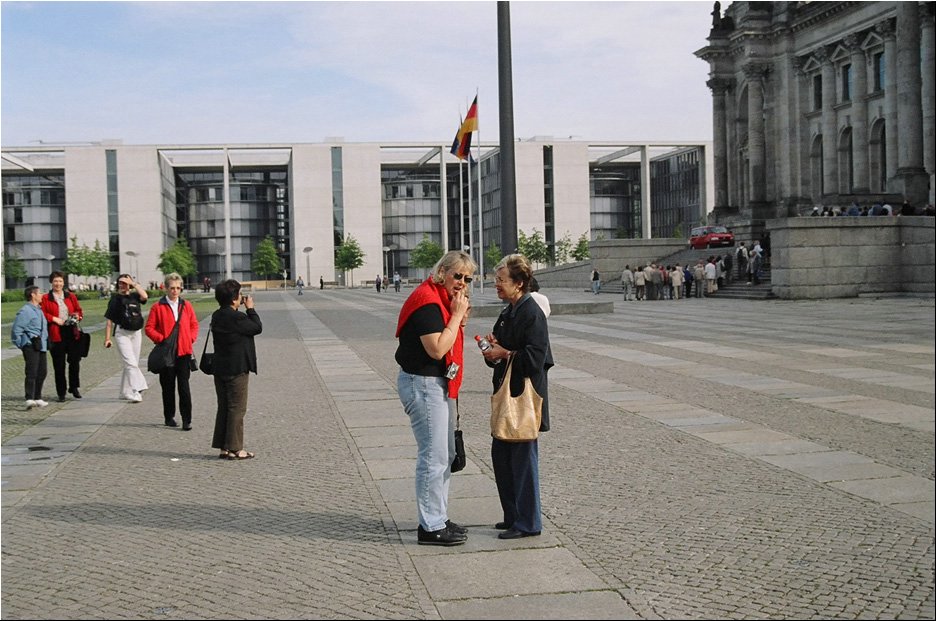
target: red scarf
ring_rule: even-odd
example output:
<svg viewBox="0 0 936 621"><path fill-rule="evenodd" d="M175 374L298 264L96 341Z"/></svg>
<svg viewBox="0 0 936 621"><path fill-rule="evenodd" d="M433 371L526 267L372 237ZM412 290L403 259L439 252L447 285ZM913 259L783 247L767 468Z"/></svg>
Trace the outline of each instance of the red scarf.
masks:
<svg viewBox="0 0 936 621"><path fill-rule="evenodd" d="M401 309L395 336L399 337L404 326L414 312L425 305L434 304L440 308L444 323L448 324L451 317L450 307L451 299L444 286L433 282L431 276L414 290L407 299ZM462 379L464 331L460 326L456 332L456 337L453 347L445 356L445 363L447 368L453 362L457 364L459 368L455 378L448 381L448 398L457 398Z"/></svg>

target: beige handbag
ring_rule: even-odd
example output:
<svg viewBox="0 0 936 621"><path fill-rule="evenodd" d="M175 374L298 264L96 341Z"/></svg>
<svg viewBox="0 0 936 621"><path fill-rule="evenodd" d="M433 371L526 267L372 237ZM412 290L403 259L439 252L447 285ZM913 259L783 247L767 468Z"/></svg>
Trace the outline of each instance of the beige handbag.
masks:
<svg viewBox="0 0 936 621"><path fill-rule="evenodd" d="M502 441L513 442L531 441L537 439L541 421L543 399L535 390L529 377L525 378L523 391L517 398L510 395L510 383L513 355L508 360L503 380L501 385L491 398L491 430L492 436Z"/></svg>

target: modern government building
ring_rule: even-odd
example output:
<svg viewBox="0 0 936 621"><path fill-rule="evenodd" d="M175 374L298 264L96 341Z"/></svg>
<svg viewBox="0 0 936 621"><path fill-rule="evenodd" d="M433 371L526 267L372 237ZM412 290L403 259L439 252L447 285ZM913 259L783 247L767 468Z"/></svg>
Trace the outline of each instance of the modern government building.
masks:
<svg viewBox="0 0 936 621"><path fill-rule="evenodd" d="M734 2L723 12L715 2L707 42L695 55L708 64L713 101L713 141L589 141L535 137L515 142L517 225L527 236L539 231L551 249L563 238L599 240L685 237L692 225L703 220L725 222L753 238L765 231L768 220L806 214L814 205L839 206L882 199L898 205L906 198L919 207L933 202L934 142L934 15L932 2ZM2 146L3 255L21 259L30 275L39 277L60 266L71 239L93 248L96 241L110 250L116 271L130 272L143 281L160 280L159 255L181 237L187 240L198 262L194 278L257 280L249 265L256 245L269 234L277 244L288 278L344 282L334 263L335 247L350 234L365 252L365 264L353 274L355 283L397 270L405 278L424 274L410 266L409 253L426 235L447 249L468 247L479 261L491 240L501 240L500 155L497 144L481 144L470 170L451 155L445 139L435 143L348 143L336 138L313 144L123 145L119 140L87 144ZM700 42L708 25L700 23Z"/></svg>

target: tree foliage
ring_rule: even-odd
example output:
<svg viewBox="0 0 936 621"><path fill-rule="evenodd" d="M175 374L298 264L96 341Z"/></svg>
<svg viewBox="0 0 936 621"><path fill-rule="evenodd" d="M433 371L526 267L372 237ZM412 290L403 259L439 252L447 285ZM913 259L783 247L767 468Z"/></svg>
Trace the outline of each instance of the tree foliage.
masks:
<svg viewBox="0 0 936 621"><path fill-rule="evenodd" d="M575 247L572 251L572 258L576 261L582 261L588 259L590 256L589 241L587 234L583 232L578 241Z"/></svg>
<svg viewBox="0 0 936 621"><path fill-rule="evenodd" d="M9 278L15 281L25 280L28 276L28 274L23 261L20 257L14 256L4 256L3 263L3 274L4 278Z"/></svg>
<svg viewBox="0 0 936 621"><path fill-rule="evenodd" d="M498 245L492 241L491 241L485 253L485 258L486 264L491 270L500 262L503 257L502 251Z"/></svg>
<svg viewBox="0 0 936 621"><path fill-rule="evenodd" d="M89 248L86 244L78 245L76 235L70 238L71 244L66 253L66 257L62 264L61 271L68 275L73 275L87 277L95 277L108 278L113 274L113 262L109 251L103 247L99 240L95 240L94 249Z"/></svg>
<svg viewBox="0 0 936 621"><path fill-rule="evenodd" d="M525 256L531 263L538 264L548 263L550 259L549 249L541 233L534 228L532 236L528 236L521 230L518 231L518 249L519 253Z"/></svg>
<svg viewBox="0 0 936 621"><path fill-rule="evenodd" d="M364 264L365 254L356 239L352 235L347 235L340 246L335 248L335 267L344 271L351 271L351 278L348 282L353 286L353 270L359 268Z"/></svg>
<svg viewBox="0 0 936 621"><path fill-rule="evenodd" d="M160 254L160 262L156 265L157 269L165 275L175 272L184 278L190 276L197 274L197 265L193 254L185 238L181 237L176 240L175 244Z"/></svg>
<svg viewBox="0 0 936 621"><path fill-rule="evenodd" d="M271 236L267 235L255 248L251 263L251 268L253 272L268 279L281 273L281 267L282 263L277 249Z"/></svg>
<svg viewBox="0 0 936 621"><path fill-rule="evenodd" d="M573 248L573 244L568 231L560 240L555 243L555 265L561 265L569 262Z"/></svg>
<svg viewBox="0 0 936 621"><path fill-rule="evenodd" d="M112 276L114 270L112 258L108 249L104 248L99 240L95 240L94 249L89 251L88 256L88 275L103 278L108 278Z"/></svg>
<svg viewBox="0 0 936 621"><path fill-rule="evenodd" d="M442 247L437 243L431 240L428 234L424 234L423 238L410 253L410 266L418 268L424 268L428 269L434 267L444 254Z"/></svg>

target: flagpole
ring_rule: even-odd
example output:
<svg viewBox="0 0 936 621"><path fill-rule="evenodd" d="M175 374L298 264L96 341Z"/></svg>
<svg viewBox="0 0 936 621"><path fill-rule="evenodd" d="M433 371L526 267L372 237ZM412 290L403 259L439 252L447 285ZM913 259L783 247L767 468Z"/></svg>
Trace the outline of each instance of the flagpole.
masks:
<svg viewBox="0 0 936 621"><path fill-rule="evenodd" d="M468 198L468 206L469 222L468 226L469 236L469 255L473 254L474 248L474 234L472 220L473 213L472 206L472 195L471 172L471 165L470 150L467 160L467 176Z"/></svg>
<svg viewBox="0 0 936 621"><path fill-rule="evenodd" d="M477 144L477 148L478 156L476 160L477 164L478 184L477 198L478 210L478 234L479 246L478 261L481 293L484 289L484 256L483 233L483 205L481 187L481 150L480 127L480 122L478 119ZM479 95L476 89L476 100ZM476 110L476 116L478 115Z"/></svg>
<svg viewBox="0 0 936 621"><path fill-rule="evenodd" d="M459 187L458 191L459 209L459 224L458 228L459 234L459 239L458 250L464 250L464 234L465 230L464 221L464 208L463 185L463 174L462 161L458 159L459 173Z"/></svg>

